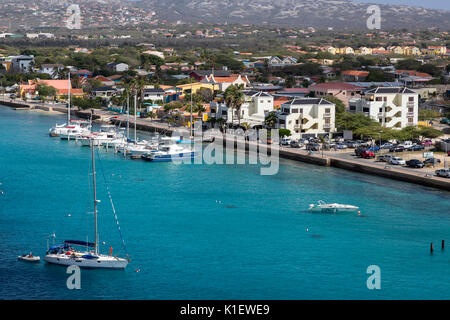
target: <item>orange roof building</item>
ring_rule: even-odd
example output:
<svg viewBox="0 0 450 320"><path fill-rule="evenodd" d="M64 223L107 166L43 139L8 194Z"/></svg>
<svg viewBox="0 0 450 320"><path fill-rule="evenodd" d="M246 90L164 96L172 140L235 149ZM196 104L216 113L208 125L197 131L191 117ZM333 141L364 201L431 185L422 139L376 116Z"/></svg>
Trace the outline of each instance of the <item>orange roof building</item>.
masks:
<svg viewBox="0 0 450 320"><path fill-rule="evenodd" d="M46 85L52 87L56 89L56 96L63 96L69 94L69 84L68 80L36 80L38 81L29 80L27 85L20 85L19 90L21 96L26 95L37 95L36 89L39 84ZM76 96L80 96L84 95L83 90L76 88L70 88L70 94Z"/></svg>

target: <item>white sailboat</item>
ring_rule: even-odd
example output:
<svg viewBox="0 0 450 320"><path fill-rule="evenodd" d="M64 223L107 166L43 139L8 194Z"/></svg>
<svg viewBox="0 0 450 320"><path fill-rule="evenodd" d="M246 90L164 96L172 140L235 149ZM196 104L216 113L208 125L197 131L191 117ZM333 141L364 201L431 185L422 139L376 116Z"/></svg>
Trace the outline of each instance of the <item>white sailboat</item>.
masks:
<svg viewBox="0 0 450 320"><path fill-rule="evenodd" d="M95 147L93 144L92 149L93 184L94 215L95 223L95 240L93 243L85 241L71 240L65 240L62 244L50 247L48 249L44 260L49 263L68 266L73 265L86 268L97 268L120 269L124 269L128 263L128 259L121 258L112 255L112 250L109 255L100 254L99 249L98 224L97 214L98 216L97 205L99 201L96 198L96 182L95 159ZM82 249L76 249L76 247L80 248Z"/></svg>

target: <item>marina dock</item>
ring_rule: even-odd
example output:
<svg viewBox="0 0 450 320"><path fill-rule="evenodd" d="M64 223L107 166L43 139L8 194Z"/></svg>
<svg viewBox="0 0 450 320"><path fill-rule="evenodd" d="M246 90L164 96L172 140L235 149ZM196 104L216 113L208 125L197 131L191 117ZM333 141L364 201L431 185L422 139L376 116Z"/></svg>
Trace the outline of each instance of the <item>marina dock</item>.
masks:
<svg viewBox="0 0 450 320"><path fill-rule="evenodd" d="M384 166L366 161L362 162L355 159L344 159L334 155L329 152L320 153L318 152L311 154L304 150L289 148L273 145L267 145L268 153L273 149L277 148L281 158L324 166L333 167L368 174L379 176L390 179L398 180L421 185L447 191L450 191L450 179L443 178L419 171L415 172L388 165ZM109 123L113 123L117 125L126 126L126 116L114 114L103 110L94 109L90 110L79 110L73 109L70 114L78 117L86 119L92 118L95 122ZM0 103L18 110L27 110L38 109L46 111L54 111L66 113L67 109L65 106L59 105L27 103L18 100L12 101L8 99L0 98ZM136 129L151 132L158 132L164 134L171 134L178 129L185 129L181 127L171 127L166 124L150 120L138 118L136 121ZM135 127L134 117L130 116L129 121L130 129ZM255 142L250 142L246 141L246 150L249 150L249 145ZM226 145L227 138L217 137L223 140L223 144ZM235 140L235 148L237 148L237 144Z"/></svg>

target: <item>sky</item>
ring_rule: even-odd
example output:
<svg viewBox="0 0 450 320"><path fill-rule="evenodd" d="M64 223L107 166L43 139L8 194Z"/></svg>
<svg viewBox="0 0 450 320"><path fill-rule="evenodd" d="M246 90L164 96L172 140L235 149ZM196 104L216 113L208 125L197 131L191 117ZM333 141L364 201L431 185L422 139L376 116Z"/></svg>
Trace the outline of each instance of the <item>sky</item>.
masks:
<svg viewBox="0 0 450 320"><path fill-rule="evenodd" d="M450 10L450 0L352 0L355 1L360 2L375 3L395 5L409 5L435 9L441 9Z"/></svg>

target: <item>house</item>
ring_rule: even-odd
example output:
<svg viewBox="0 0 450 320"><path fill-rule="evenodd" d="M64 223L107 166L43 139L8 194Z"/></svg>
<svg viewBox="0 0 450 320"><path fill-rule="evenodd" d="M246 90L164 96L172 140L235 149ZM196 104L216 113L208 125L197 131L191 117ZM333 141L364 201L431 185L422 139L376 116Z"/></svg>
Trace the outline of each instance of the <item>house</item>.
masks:
<svg viewBox="0 0 450 320"><path fill-rule="evenodd" d="M364 47L360 47L359 49L359 53L362 55L371 55L373 51L373 49L372 48Z"/></svg>
<svg viewBox="0 0 450 320"><path fill-rule="evenodd" d="M360 97L363 91L362 87L350 84L343 82L330 82L326 83L321 83L309 86L310 94L314 97L329 96L333 96L341 100L346 106L348 109L349 100L358 97Z"/></svg>
<svg viewBox="0 0 450 320"><path fill-rule="evenodd" d="M91 90L91 93L94 98L98 98L97 97L101 98L108 99L118 94L118 90L116 87L112 86L105 86L103 87L99 87Z"/></svg>
<svg viewBox="0 0 450 320"><path fill-rule="evenodd" d="M304 97L309 94L309 89L307 88L283 88L285 89L276 92L275 95L277 97L282 97L295 98Z"/></svg>
<svg viewBox="0 0 450 320"><path fill-rule="evenodd" d="M56 97L60 98L69 94L69 83L68 78L64 80L36 80L38 81L29 80L27 84L19 86L20 96L30 98L34 95L38 95L37 90L38 85L44 85L52 87L56 89ZM73 96L83 96L84 94L82 89L70 87L70 94Z"/></svg>
<svg viewBox="0 0 450 320"><path fill-rule="evenodd" d="M213 86L214 90L224 91L231 85L235 85L237 86L242 85L244 89L248 87L250 85L250 81L248 80L247 76L242 77L240 74L235 74L228 77L215 77L214 75L208 76L206 76L202 81L201 79L200 83L209 84Z"/></svg>
<svg viewBox="0 0 450 320"><path fill-rule="evenodd" d="M266 115L274 110L274 98L270 93L258 91L250 90L248 91L243 91L245 101L240 110L241 114L240 116L241 120L241 123L244 122L248 123L251 127L258 127L263 125L265 120ZM237 120L237 111L235 110L236 114L234 116L235 120ZM230 119L230 117L227 118Z"/></svg>
<svg viewBox="0 0 450 320"><path fill-rule="evenodd" d="M106 65L107 69L108 69L113 72L125 72L129 70L129 65L124 63L119 63L111 62L113 63L109 63Z"/></svg>
<svg viewBox="0 0 450 320"><path fill-rule="evenodd" d="M161 88L146 88L148 89L144 89L144 99L146 100L150 100L155 103L155 102L159 101L164 102L164 100L165 90Z"/></svg>
<svg viewBox="0 0 450 320"><path fill-rule="evenodd" d="M231 75L231 73L229 71L225 70L194 70L189 73L189 76L199 81L203 80L206 76L210 76L213 75L216 77L230 77Z"/></svg>
<svg viewBox="0 0 450 320"><path fill-rule="evenodd" d="M21 55L17 56L11 56L10 59L10 69L6 71L17 73L27 73L31 71L32 71L32 66L34 63L34 56L32 55Z"/></svg>
<svg viewBox="0 0 450 320"><path fill-rule="evenodd" d="M366 71L346 70L344 71L342 71L341 74L343 78L344 81L348 82L352 82L365 81L369 74L370 73Z"/></svg>
<svg viewBox="0 0 450 320"><path fill-rule="evenodd" d="M93 77L93 73L91 71L83 69L80 70L72 72L71 73L72 76L77 76L81 79L86 79L91 78Z"/></svg>
<svg viewBox="0 0 450 320"><path fill-rule="evenodd" d="M430 55L436 55L441 56L446 55L447 51L447 50L446 46L428 46L426 50L426 53Z"/></svg>
<svg viewBox="0 0 450 320"><path fill-rule="evenodd" d="M284 58L280 58L277 56L273 56L268 59L268 64L269 68L280 67L292 66L297 64L297 59L293 57L289 56Z"/></svg>
<svg viewBox="0 0 450 320"><path fill-rule="evenodd" d="M94 79L99 81L101 82L103 86L111 86L115 85L115 81L107 77L100 75L98 77L97 75Z"/></svg>
<svg viewBox="0 0 450 320"><path fill-rule="evenodd" d="M426 85L427 83L433 79L433 78L430 74L416 71L414 70L396 70L394 74L396 79L400 82L404 84L405 86L418 87Z"/></svg>
<svg viewBox="0 0 450 320"><path fill-rule="evenodd" d="M363 97L356 99L350 101L349 112L356 113L363 113L366 115L379 122L382 126L390 128L399 129L409 126L416 126L418 122L418 111L419 95L411 89L404 87L379 87L366 91Z"/></svg>
<svg viewBox="0 0 450 320"><path fill-rule="evenodd" d="M43 73L50 75L53 78L57 79L58 77L58 73L64 69L64 65L60 64L42 64L41 69L40 67L40 72Z"/></svg>
<svg viewBox="0 0 450 320"><path fill-rule="evenodd" d="M321 136L331 136L332 133L336 132L335 121L335 105L332 103L322 98L296 98L286 102L281 105L281 110L277 113L278 121L276 127L290 130L292 137L296 139Z"/></svg>
<svg viewBox="0 0 450 320"><path fill-rule="evenodd" d="M162 59L166 58L164 57L164 53L159 51L151 50L147 50L149 51L144 51L143 54L147 54L156 56Z"/></svg>

